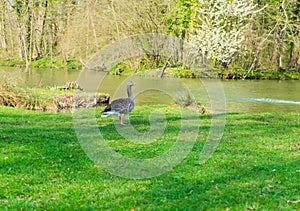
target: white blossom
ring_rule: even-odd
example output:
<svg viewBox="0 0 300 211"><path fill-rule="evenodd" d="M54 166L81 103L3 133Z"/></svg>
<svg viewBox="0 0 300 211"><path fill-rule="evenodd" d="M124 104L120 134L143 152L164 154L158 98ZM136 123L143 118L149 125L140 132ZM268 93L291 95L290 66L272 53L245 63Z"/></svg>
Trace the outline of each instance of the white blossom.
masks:
<svg viewBox="0 0 300 211"><path fill-rule="evenodd" d="M209 58L214 59L221 62L230 63L232 56L240 50L242 43L245 38L246 27L252 15L262 10L256 10L257 5L250 0L198 0L201 6L198 10L198 17L199 25L195 29L195 34L191 36L191 42L194 49L192 53L197 55L204 54Z"/></svg>

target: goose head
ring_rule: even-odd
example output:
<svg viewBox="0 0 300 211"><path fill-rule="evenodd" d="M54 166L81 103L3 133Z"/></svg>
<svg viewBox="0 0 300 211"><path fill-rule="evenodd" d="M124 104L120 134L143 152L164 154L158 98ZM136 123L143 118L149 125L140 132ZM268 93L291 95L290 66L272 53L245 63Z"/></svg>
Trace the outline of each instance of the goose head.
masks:
<svg viewBox="0 0 300 211"><path fill-rule="evenodd" d="M130 80L130 82L129 80L127 85L130 86L136 86L136 83L134 81Z"/></svg>

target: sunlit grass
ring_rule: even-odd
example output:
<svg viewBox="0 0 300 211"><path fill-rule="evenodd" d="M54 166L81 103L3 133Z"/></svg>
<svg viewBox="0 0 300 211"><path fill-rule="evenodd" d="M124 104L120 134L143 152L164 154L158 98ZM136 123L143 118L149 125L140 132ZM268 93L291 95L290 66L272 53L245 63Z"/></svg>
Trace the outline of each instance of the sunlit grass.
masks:
<svg viewBox="0 0 300 211"><path fill-rule="evenodd" d="M199 162L199 157L209 130L210 122L210 115L200 115L199 137L188 157L171 171L160 176L148 179L138 180L126 179L109 174L100 166L94 164L83 151L76 137L71 114L60 114L36 112L19 109L0 107L0 210L76 210L197 210L253 210L300 209L300 187L299 183L300 173L300 114L292 113L232 114L228 114L223 138L217 150L209 160L201 166ZM145 132L151 127L149 123L149 115L154 111L160 111L165 114L167 124L162 136L149 144L136 144L125 139L117 133L114 123L114 117L102 118L97 113L97 121L100 130L112 148L127 157L144 159L157 156L170 148L177 137L180 126L180 115L178 109L164 106L154 106L150 107L137 107L130 115L130 122L139 132Z"/></svg>

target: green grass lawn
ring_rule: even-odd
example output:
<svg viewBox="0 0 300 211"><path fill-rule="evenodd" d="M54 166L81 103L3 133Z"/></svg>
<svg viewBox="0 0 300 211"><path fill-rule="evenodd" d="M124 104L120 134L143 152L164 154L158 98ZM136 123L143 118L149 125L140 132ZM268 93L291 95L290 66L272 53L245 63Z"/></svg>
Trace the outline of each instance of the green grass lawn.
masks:
<svg viewBox="0 0 300 211"><path fill-rule="evenodd" d="M128 179L112 175L104 170L101 166L95 164L87 157L77 139L71 114L44 113L4 107L0 107L0 210L138 210L228 210L300 210L300 114L292 113L232 114L227 114L227 120L223 138L216 151L208 161L201 165L199 163L199 155L205 142L210 127L210 115L204 115L200 117L199 135L195 144L188 156L171 171L162 175L147 179ZM136 107L130 117L132 125L139 131L145 131L149 128L148 115L151 109L159 109L164 112L167 120L167 125L163 135L154 142L147 144L135 144L123 138L117 133L111 117L97 120L101 132L111 147L116 151L127 157L144 159L154 157L169 149L176 139L180 125L180 116L177 109L173 107L160 106L146 107Z"/></svg>

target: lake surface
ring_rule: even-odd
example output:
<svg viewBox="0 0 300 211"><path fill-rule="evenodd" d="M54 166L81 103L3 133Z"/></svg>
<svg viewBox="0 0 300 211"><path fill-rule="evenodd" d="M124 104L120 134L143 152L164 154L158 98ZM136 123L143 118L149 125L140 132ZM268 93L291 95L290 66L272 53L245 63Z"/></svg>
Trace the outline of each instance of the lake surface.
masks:
<svg viewBox="0 0 300 211"><path fill-rule="evenodd" d="M183 79L165 78L161 79L154 77L128 76L112 76L97 72L87 72L59 70L52 70L33 69L26 72L23 69L0 67L0 74L1 80L10 80L27 87L44 87L61 86L70 81L79 81L79 84L87 91L92 92L97 91L108 93L113 98L123 97L127 96L126 91L126 82L131 79L139 84L133 89L136 99L136 105L142 105L165 104L173 104L175 99L182 98L188 92L199 102L208 107L214 106L212 104L219 104L226 103L226 112L247 112L251 113L256 112L300 112L300 81L276 81L258 80L254 81L244 80L220 80L198 79Z"/></svg>

